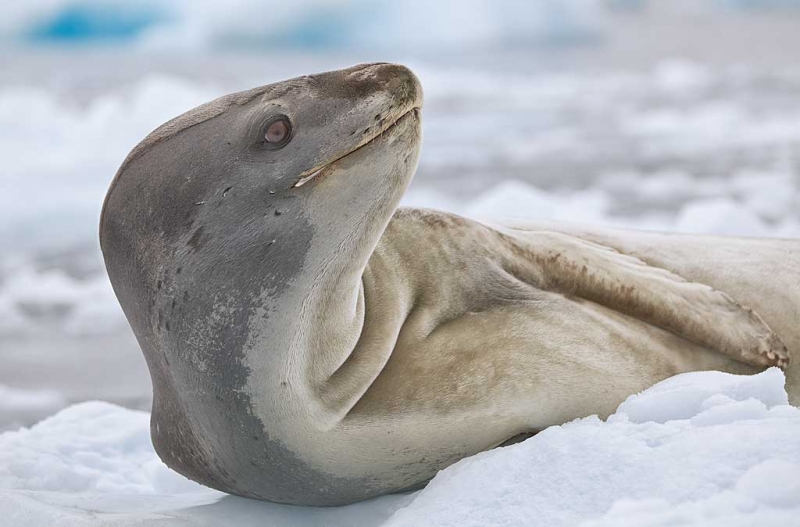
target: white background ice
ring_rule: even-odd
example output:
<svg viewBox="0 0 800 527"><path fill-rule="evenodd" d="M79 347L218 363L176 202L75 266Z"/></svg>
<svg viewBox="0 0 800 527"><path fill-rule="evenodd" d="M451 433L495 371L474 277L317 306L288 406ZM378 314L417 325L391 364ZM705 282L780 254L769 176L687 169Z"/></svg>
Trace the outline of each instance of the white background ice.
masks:
<svg viewBox="0 0 800 527"><path fill-rule="evenodd" d="M231 497L201 487L168 470L156 456L149 439L149 415L102 402L88 402L70 407L30 428L0 434L0 516L13 525L84 526L101 524L119 526L149 525L168 526L230 525L292 527L416 526L469 527L532 525L566 526L793 526L800 515L800 409L788 405L782 371L773 368L755 376L736 376L712 371L678 375L626 400L606 422L592 416L545 430L525 442L470 457L440 472L424 490L407 495L388 496L344 508L320 509L278 505Z"/></svg>

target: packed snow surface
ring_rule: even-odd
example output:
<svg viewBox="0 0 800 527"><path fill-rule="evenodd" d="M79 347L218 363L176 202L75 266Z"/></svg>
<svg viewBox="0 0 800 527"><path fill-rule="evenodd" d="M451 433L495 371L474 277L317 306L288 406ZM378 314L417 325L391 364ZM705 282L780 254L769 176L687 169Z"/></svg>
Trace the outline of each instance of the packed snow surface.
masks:
<svg viewBox="0 0 800 527"><path fill-rule="evenodd" d="M149 438L148 414L101 402L88 402L71 406L30 428L0 434L0 517L10 526L172 525L303 526L442 526L475 527L532 525L597 527L604 526L800 526L800 409L788 405L782 371L773 368L755 376L739 376L717 372L695 372L675 376L627 399L605 422L594 415L547 429L523 443L486 452L463 460L439 473L424 490L412 494L388 496L345 507L324 509L276 505L225 495L190 482L163 466L153 450Z"/></svg>

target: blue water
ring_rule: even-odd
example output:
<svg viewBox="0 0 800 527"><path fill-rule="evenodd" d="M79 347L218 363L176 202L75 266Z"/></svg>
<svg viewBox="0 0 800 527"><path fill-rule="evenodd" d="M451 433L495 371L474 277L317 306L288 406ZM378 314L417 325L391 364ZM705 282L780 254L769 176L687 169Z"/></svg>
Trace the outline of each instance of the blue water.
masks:
<svg viewBox="0 0 800 527"><path fill-rule="evenodd" d="M34 21L33 26L22 38L35 42L60 41L100 41L107 40L132 41L148 28L167 22L170 18L166 11L154 5L118 5L114 6L86 4L66 5L38 21Z"/></svg>
<svg viewBox="0 0 800 527"><path fill-rule="evenodd" d="M543 0L532 4L525 0L470 0L445 4L428 4L422 0L355 0L333 3L323 0L296 0L291 4L275 8L275 16L271 16L270 3L254 0L237 3L236 11L222 12L225 16L215 17L219 10L216 0L197 0L188 4L172 0L133 2L110 0L65 0L61 3L43 4L41 9L30 9L43 0L28 0L28 8L22 9L21 27L4 30L13 38L24 44L53 44L76 43L104 45L107 41L135 45L153 28L179 34L188 28L205 45L216 47L256 47L339 48L380 45L390 42L395 46L441 44L438 33L451 33L454 26L467 28L450 45L483 45L488 40L495 45L504 41L564 43L581 40L594 31L593 8L583 8L584 0ZM12 4L0 5L0 20L5 11L20 11Z"/></svg>
<svg viewBox="0 0 800 527"><path fill-rule="evenodd" d="M154 28L177 35L186 30L199 39L190 42L212 47L291 47L309 49L386 46L403 47L449 46L466 51L488 45L573 45L600 38L607 29L601 21L604 11L642 11L657 0L610 0L606 2L579 0L466 0L446 4L421 0L352 0L348 2L331 2L327 0L290 0L290 4L274 6L267 0L250 0L238 3L235 11L219 11L218 0L194 0L190 4L173 0L125 2L118 0L27 0L24 5L9 1L0 6L0 19L19 20L18 27L0 27L0 38L16 40L24 45L76 43L101 46L110 41L123 45L137 45ZM706 0L701 6L711 9L748 12L757 9L800 9L800 0ZM455 38L439 38L440 34L451 34L453 29L464 28Z"/></svg>

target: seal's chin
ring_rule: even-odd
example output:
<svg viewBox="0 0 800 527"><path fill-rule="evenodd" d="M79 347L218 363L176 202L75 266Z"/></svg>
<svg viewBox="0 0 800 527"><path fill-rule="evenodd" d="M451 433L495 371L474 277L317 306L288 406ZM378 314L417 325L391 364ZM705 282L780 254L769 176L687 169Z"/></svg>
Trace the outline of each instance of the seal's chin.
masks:
<svg viewBox="0 0 800 527"><path fill-rule="evenodd" d="M404 113L395 120L362 142L357 146L342 156L306 171L301 174L299 179L293 186L293 188L300 187L313 180L323 176L328 173L335 164L374 142L376 140L388 134L390 134L403 122L409 118L419 118L420 107L414 107Z"/></svg>

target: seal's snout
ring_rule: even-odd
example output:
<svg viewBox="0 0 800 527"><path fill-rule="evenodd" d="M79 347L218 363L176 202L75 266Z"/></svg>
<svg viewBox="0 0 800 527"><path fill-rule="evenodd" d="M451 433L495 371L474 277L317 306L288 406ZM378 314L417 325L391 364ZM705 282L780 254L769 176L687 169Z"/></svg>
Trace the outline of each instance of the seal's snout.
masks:
<svg viewBox="0 0 800 527"><path fill-rule="evenodd" d="M423 97L420 82L410 69L402 65L387 63L370 63L357 65L346 69L310 76L308 100L301 107L315 127L303 124L303 116L295 115L298 130L315 130L317 137L312 144L317 146L306 169L301 171L293 186L300 187L330 172L335 163L379 139L405 138L384 151L390 155L399 156L397 152L417 149L420 137L419 128L419 111ZM376 159L374 155L362 154L364 159ZM386 140L381 145L386 146Z"/></svg>
<svg viewBox="0 0 800 527"><path fill-rule="evenodd" d="M381 91L389 95L396 105L406 111L415 108L421 107L423 99L423 93L419 80L411 70L404 65L389 63L371 63L357 66L352 69L348 76L348 81L358 83L364 83L376 91Z"/></svg>

